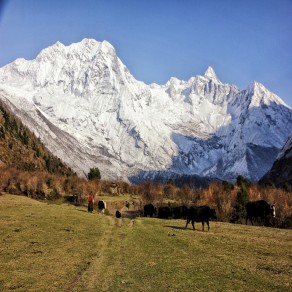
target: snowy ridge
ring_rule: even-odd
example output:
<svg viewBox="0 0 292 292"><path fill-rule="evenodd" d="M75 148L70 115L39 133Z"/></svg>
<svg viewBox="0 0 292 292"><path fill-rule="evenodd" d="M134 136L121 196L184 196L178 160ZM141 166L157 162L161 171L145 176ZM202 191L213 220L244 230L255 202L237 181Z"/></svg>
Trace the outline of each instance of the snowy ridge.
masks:
<svg viewBox="0 0 292 292"><path fill-rule="evenodd" d="M241 174L255 180L259 179L271 166L279 151L286 141L292 126L292 110L280 98L255 81L245 90L239 90L236 86L222 83L217 77L213 69L209 67L203 76L198 75L185 81L173 77L164 85L153 84L149 85L135 79L118 57L112 45L105 41L99 42L92 39L85 39L80 42L65 46L59 42L41 51L35 60L18 59L0 69L0 96L24 122L40 136L46 146L76 171L84 176L91 167L99 166L104 178L128 178L155 171L169 175L169 173L208 176L231 179Z"/></svg>

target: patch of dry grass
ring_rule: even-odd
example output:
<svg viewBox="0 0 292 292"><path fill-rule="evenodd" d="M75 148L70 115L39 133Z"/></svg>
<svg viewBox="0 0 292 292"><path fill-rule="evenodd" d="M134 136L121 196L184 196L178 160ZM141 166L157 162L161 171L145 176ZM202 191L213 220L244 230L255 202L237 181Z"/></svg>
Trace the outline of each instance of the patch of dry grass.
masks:
<svg viewBox="0 0 292 292"><path fill-rule="evenodd" d="M29 291L291 291L292 245L292 231L289 230L211 222L211 232L202 232L200 224L196 224L197 230L184 229L185 224L184 220L162 220L154 218L138 218L133 221L125 218L119 220L113 217L87 213L84 209L66 205L50 205L21 197L5 195L0 197L0 271L0 290Z"/></svg>
<svg viewBox="0 0 292 292"><path fill-rule="evenodd" d="M4 195L0 197L0 239L1 243L0 248L0 291L49 291L65 291L78 276L78 274L88 266L97 253L96 244L101 238L106 226L104 223L105 218L94 214L87 213L85 209L64 205L56 205L43 203L24 197L18 196Z"/></svg>

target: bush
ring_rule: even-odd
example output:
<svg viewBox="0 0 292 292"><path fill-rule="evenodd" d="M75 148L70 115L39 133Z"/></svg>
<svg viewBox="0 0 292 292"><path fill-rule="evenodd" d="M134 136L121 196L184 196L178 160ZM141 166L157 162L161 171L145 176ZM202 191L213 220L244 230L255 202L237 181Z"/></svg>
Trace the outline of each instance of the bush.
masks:
<svg viewBox="0 0 292 292"><path fill-rule="evenodd" d="M52 201L55 200L60 199L61 197L61 195L55 187L54 189L49 192L46 197L47 199Z"/></svg>

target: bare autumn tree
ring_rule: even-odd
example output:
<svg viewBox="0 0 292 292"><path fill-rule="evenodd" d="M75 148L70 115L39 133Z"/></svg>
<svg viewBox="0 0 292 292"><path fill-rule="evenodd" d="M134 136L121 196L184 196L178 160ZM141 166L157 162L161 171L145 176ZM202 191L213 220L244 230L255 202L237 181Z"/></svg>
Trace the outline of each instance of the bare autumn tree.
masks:
<svg viewBox="0 0 292 292"><path fill-rule="evenodd" d="M146 203L152 203L157 200L159 200L161 199L162 189L159 185L153 183L153 182L148 181L142 184L143 188L142 193L142 198L145 204Z"/></svg>
<svg viewBox="0 0 292 292"><path fill-rule="evenodd" d="M167 183L164 187L164 197L167 198L171 199L175 199L178 189L177 188L174 184L170 183Z"/></svg>

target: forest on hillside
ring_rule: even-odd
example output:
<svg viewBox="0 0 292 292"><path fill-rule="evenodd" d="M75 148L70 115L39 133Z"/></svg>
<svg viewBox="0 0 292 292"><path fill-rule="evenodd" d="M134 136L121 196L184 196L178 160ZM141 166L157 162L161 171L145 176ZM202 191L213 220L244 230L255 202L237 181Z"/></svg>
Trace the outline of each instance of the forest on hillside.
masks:
<svg viewBox="0 0 292 292"><path fill-rule="evenodd" d="M58 158L50 153L38 138L13 114L0 101L0 164L3 165L16 168L25 171L45 171L51 173L66 175L72 175L73 171Z"/></svg>

